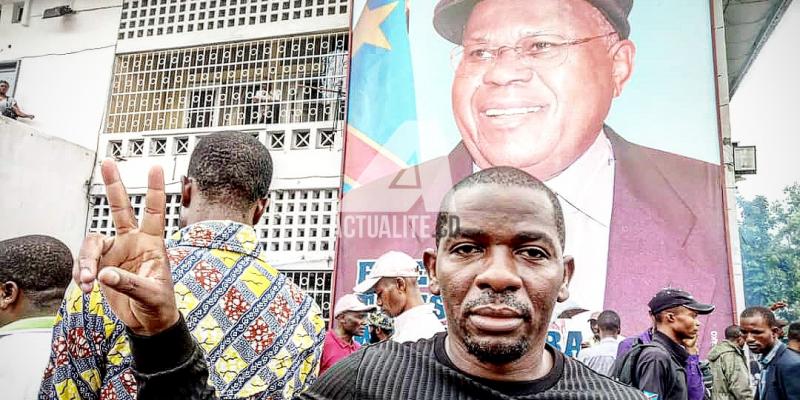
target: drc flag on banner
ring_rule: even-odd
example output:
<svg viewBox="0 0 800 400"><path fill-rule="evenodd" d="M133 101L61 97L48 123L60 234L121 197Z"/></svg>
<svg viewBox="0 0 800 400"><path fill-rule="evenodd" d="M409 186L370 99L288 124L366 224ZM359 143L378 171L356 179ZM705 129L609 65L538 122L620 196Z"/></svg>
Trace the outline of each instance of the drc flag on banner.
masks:
<svg viewBox="0 0 800 400"><path fill-rule="evenodd" d="M414 84L408 34L407 0L368 0L355 2L356 6L364 4L353 31L350 78L348 90L348 123L345 143L344 192L417 163L418 138Z"/></svg>

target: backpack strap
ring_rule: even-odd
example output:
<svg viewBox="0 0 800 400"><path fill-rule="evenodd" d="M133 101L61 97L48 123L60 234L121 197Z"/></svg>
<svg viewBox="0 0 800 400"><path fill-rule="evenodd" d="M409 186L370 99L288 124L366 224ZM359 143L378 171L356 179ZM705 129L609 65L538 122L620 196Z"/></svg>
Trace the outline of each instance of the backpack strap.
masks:
<svg viewBox="0 0 800 400"><path fill-rule="evenodd" d="M657 344L653 343L642 343L637 346L639 350L636 355L635 353L635 357L632 361L631 373L632 381L632 385L638 387L638 375L636 372L639 362L641 355L645 349L650 348L654 348L661 349L663 352L663 347Z"/></svg>
<svg viewBox="0 0 800 400"><path fill-rule="evenodd" d="M629 385L636 387L638 386L638 377L636 373L636 369L638 365L641 354L646 348L657 348L661 349L661 346L653 343L643 343L637 340L634 344L629 352L625 354L622 360L617 360L612 370L612 377L616 380Z"/></svg>

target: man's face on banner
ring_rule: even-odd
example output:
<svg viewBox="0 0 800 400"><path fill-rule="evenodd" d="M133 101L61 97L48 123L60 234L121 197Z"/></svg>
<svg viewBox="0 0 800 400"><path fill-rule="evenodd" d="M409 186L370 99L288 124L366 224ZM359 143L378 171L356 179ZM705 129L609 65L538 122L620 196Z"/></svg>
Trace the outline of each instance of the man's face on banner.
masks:
<svg viewBox="0 0 800 400"><path fill-rule="evenodd" d="M631 42L618 40L613 28L597 10L584 0L484 0L474 7L464 31L464 51L456 70L452 91L452 98L455 118L465 144L480 168L504 165L523 169L540 179L547 179L563 170L582 154L595 140L609 111L612 98L620 93L622 86L630 75L634 48ZM534 48L549 49L549 54L541 58L535 58L522 54L523 48L512 49L512 47L534 43ZM466 61L480 54L488 54L501 47L492 60L473 64ZM582 43L565 46L570 41L593 38Z"/></svg>

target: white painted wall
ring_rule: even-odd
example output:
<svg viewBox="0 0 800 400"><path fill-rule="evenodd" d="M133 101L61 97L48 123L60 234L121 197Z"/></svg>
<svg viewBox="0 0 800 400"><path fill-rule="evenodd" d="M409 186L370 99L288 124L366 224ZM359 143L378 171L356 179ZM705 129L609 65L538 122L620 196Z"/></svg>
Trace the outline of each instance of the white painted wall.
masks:
<svg viewBox="0 0 800 400"><path fill-rule="evenodd" d="M29 20L11 24L13 2L1 1L2 11L0 18L0 61L20 61L18 78L15 96L23 110L36 116L34 120L23 121L35 129L94 150L102 124L110 86L121 5L122 0L76 0L71 2L76 14L52 19L42 19L43 9L69 4L68 0L32 0Z"/></svg>
<svg viewBox="0 0 800 400"><path fill-rule="evenodd" d="M24 124L4 117L0 117L0 181L2 185L2 195L0 199L0 240L30 234L46 234L62 240L76 254L84 235L88 207L86 193L86 184L90 179L94 158L94 151L56 137L44 134Z"/></svg>
<svg viewBox="0 0 800 400"><path fill-rule="evenodd" d="M794 1L790 6L748 72L730 103L732 134L732 139L742 145L757 145L757 174L748 176L737 184L739 193L749 199L757 195L764 195L773 200L782 197L782 188L800 180L800 158L796 155L800 146L800 101L797 96L800 92L800 46L796 43L800 35L800 2Z"/></svg>

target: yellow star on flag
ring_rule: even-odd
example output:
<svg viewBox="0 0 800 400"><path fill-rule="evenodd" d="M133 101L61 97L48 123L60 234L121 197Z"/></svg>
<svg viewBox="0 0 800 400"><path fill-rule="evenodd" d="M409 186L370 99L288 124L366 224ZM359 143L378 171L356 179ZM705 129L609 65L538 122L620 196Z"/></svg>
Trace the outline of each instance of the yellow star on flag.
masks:
<svg viewBox="0 0 800 400"><path fill-rule="evenodd" d="M388 17L396 7L398 2L394 2L372 9L366 4L361 15L354 30L354 41L352 54L355 55L364 44L370 44L376 47L391 50L391 45L385 35L380 26Z"/></svg>

